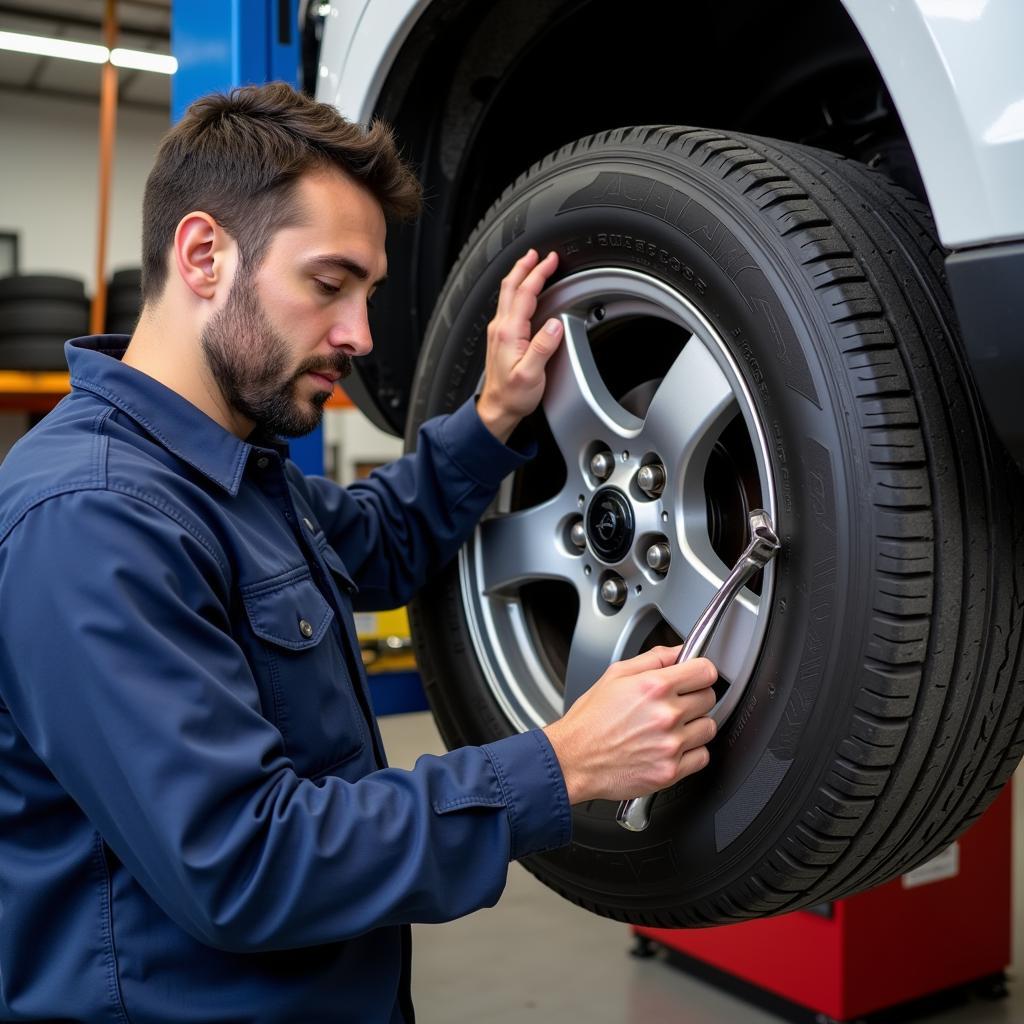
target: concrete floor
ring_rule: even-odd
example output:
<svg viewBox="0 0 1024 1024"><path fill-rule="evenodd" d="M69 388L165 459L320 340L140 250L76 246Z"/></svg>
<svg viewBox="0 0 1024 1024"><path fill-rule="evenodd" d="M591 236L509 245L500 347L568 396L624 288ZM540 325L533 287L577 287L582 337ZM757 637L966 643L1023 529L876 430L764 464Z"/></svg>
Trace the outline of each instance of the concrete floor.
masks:
<svg viewBox="0 0 1024 1024"><path fill-rule="evenodd" d="M672 968L660 958L641 960L628 955L632 942L628 927L593 915L564 901L513 863L504 895L496 907L444 925L414 926L414 999L420 1024L541 1024L584 1021L593 1024L775 1024L781 1019ZM1022 918L1021 886L1015 886L1014 919L1018 939L1009 973L1010 997L994 1002L975 1001L935 1015L914 1019L939 1024L1018 1024L1024 1020L1024 987L1014 981L1022 976L1020 925ZM419 754L444 752L444 746L428 713L389 716L380 721L392 765L410 768ZM1018 778L1015 787L1014 865L1024 853L1024 779Z"/></svg>

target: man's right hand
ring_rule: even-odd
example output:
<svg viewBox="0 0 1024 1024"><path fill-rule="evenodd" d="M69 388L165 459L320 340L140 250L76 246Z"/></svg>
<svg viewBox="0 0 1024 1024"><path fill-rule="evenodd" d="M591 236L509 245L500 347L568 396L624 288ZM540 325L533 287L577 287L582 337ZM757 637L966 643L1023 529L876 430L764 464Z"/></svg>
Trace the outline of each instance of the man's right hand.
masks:
<svg viewBox="0 0 1024 1024"><path fill-rule="evenodd" d="M602 677L572 705L564 716L544 729L562 768L571 805L593 799L626 800L661 790L707 766L710 758L705 745L716 735L716 723L706 716L717 700L711 687L718 675L713 663L702 657L675 665L681 647L656 647L634 658L612 664Z"/></svg>

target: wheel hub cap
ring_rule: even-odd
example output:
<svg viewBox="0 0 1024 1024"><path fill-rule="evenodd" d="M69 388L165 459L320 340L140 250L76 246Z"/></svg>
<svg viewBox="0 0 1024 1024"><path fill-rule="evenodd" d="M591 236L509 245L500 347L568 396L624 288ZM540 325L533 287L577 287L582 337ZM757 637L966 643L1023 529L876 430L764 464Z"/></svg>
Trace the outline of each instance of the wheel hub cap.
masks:
<svg viewBox="0 0 1024 1024"><path fill-rule="evenodd" d="M633 542L635 527L631 504L621 491L613 487L606 487L596 493L589 507L587 515L587 533L592 548L597 556L607 563L619 563L628 552Z"/></svg>

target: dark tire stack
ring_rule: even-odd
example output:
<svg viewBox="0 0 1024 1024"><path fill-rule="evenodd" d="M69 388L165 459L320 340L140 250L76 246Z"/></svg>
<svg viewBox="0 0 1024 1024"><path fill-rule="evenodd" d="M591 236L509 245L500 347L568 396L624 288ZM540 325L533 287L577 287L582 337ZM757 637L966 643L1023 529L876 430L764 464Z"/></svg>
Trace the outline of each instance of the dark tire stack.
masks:
<svg viewBox="0 0 1024 1024"><path fill-rule="evenodd" d="M0 279L0 369L29 370L66 370L64 344L67 339L86 334L89 328L89 302L81 279L52 275L16 275Z"/></svg>
<svg viewBox="0 0 1024 1024"><path fill-rule="evenodd" d="M121 269L113 274L108 289L105 331L109 334L132 334L141 308L141 268Z"/></svg>

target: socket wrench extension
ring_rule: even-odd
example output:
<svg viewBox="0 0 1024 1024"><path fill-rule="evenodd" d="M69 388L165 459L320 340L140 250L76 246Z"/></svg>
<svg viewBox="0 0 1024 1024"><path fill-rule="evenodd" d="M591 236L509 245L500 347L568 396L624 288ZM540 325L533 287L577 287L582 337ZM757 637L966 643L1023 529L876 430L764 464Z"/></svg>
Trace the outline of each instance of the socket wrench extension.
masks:
<svg viewBox="0 0 1024 1024"><path fill-rule="evenodd" d="M751 540L735 566L698 619L687 639L676 663L703 656L714 633L734 599L746 582L773 559L781 546L770 516L764 510L753 510L749 519ZM649 825L652 805L656 794L621 802L616 818L619 825L630 831L644 831Z"/></svg>

